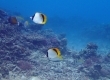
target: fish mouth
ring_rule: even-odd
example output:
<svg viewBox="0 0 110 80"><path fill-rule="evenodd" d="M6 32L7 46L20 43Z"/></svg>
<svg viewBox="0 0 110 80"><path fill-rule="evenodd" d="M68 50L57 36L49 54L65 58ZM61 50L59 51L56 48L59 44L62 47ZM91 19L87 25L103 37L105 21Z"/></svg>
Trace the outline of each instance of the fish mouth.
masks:
<svg viewBox="0 0 110 80"><path fill-rule="evenodd" d="M29 18L32 19L32 17Z"/></svg>

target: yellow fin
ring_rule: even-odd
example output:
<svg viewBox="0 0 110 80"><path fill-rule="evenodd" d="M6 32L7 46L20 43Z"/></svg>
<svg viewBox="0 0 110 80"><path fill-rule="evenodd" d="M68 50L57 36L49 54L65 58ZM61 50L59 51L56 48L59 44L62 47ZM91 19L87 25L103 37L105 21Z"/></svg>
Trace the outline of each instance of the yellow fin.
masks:
<svg viewBox="0 0 110 80"><path fill-rule="evenodd" d="M61 56L60 50L58 48L54 48L58 56Z"/></svg>
<svg viewBox="0 0 110 80"><path fill-rule="evenodd" d="M62 61L63 60L62 56L58 56L58 59L59 57Z"/></svg>

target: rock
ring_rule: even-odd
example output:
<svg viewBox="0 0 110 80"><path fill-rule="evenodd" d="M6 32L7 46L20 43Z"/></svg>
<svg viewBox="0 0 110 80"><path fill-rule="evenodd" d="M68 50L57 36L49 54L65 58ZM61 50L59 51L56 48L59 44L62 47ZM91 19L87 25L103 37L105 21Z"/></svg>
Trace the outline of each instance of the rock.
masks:
<svg viewBox="0 0 110 80"><path fill-rule="evenodd" d="M6 15L7 17L7 13L0 9L0 18L2 18L3 19Z"/></svg>
<svg viewBox="0 0 110 80"><path fill-rule="evenodd" d="M94 64L94 69L98 71L101 71L102 68L101 65L97 65L99 64L95 65Z"/></svg>
<svg viewBox="0 0 110 80"><path fill-rule="evenodd" d="M88 43L87 45L87 49L93 49L97 50L98 48L98 46L94 43Z"/></svg>

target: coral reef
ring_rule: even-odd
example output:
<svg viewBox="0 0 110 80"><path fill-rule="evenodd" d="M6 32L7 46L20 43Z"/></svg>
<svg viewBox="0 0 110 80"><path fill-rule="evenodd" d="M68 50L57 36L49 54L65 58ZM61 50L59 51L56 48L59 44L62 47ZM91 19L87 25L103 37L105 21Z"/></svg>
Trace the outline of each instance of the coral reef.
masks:
<svg viewBox="0 0 110 80"><path fill-rule="evenodd" d="M17 66L22 70L28 70L32 69L32 64L26 61L21 60L17 62Z"/></svg>
<svg viewBox="0 0 110 80"><path fill-rule="evenodd" d="M8 14L4 11L0 9L0 18L3 19L4 19L4 16L5 18ZM1 20L0 19L0 21L1 21Z"/></svg>
<svg viewBox="0 0 110 80"><path fill-rule="evenodd" d="M30 61L33 61L28 59L28 57L33 54L32 53L33 51L37 51L40 50L45 56L45 54L49 48L57 47L60 48L61 52L61 53L66 54L63 52L67 51L67 47L66 49L67 43L67 39L64 37L60 40L57 35L54 34L52 30L42 30L43 25L29 24L31 25L27 28L26 28L22 25L14 25L18 22L15 21L17 21L14 16L12 17L11 17L8 15L2 10L0 10L0 20L1 18L2 22L0 22L0 52L1 56L0 54L1 63L2 63L0 71L2 76L5 77L8 75L9 75L9 71L12 70L12 67L15 68L16 66L18 70L22 71L26 71L31 69L32 71L33 67L33 63L34 65L37 63L33 62ZM13 64L14 66L6 66L10 64ZM9 21L6 20L10 19L9 20ZM62 48L65 47L65 49ZM21 30L24 29L23 31ZM12 19L13 17L13 21ZM23 24L22 22L21 24ZM5 17L6 16L8 17ZM4 63L5 62L7 63Z"/></svg>
<svg viewBox="0 0 110 80"><path fill-rule="evenodd" d="M96 53L98 46L96 44L92 43L88 43L86 48L80 52L80 56L84 57L86 60L88 58L97 56L97 51Z"/></svg>
<svg viewBox="0 0 110 80"><path fill-rule="evenodd" d="M102 56L98 54L98 45L97 45L94 43L88 43L86 47L82 50L79 52L74 51L68 48L67 45L68 43L66 38L66 34L63 33L58 35L54 34L54 33L52 30L48 29L43 30L43 25L30 24L27 29L23 24L21 21L19 25L12 24L11 25L9 21L7 21L10 16L4 11L2 10L0 10L0 65L0 80L96 80L100 79L102 80L106 80L110 78L110 63L110 54L109 52L106 56ZM58 62L55 62L49 61L45 54L46 54L48 49L51 48L55 48L55 47L59 48L63 57L63 60Z"/></svg>
<svg viewBox="0 0 110 80"><path fill-rule="evenodd" d="M101 55L98 55L97 48L98 50L98 46L96 44L92 43L88 43L86 48L84 50L80 51L78 57L79 55L79 57L84 59L84 61L81 66L80 65L78 71L84 72L85 74L94 80L96 80L101 79L99 78L103 76L104 77L110 78L110 74L108 73L109 69L108 68L110 65L107 65L108 62L105 61L108 61L108 57L109 53L104 59ZM104 75L105 74L107 75Z"/></svg>

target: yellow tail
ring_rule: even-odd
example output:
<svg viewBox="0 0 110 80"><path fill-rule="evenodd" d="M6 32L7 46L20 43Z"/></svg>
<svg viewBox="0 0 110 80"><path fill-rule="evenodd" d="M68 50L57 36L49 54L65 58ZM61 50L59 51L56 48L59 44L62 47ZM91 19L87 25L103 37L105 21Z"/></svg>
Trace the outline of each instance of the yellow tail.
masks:
<svg viewBox="0 0 110 80"><path fill-rule="evenodd" d="M62 61L63 60L62 56L58 56L58 59L59 57Z"/></svg>

